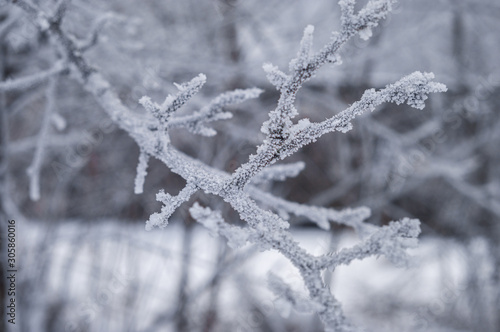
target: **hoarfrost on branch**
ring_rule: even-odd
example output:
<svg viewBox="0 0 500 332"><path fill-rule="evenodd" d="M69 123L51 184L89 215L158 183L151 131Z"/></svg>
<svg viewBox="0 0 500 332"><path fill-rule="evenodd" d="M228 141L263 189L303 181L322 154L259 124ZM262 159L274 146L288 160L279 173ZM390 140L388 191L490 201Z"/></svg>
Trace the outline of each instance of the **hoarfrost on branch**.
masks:
<svg viewBox="0 0 500 332"><path fill-rule="evenodd" d="M258 97L262 90L254 88L223 93L202 109L190 115L179 116L174 113L197 93L206 81L205 75L201 74L186 83L176 85L179 91L175 96L168 95L161 105L146 96L139 101L147 112L140 115L127 108L120 100L108 82L82 55L82 49L93 46L103 21L95 22L93 31L81 42L62 28L65 6L63 1L54 14L47 14L26 0L11 1L24 10L42 30L48 33L52 42L62 54L63 62L55 63L51 69L28 77L0 83L0 92L38 84L69 69L86 90L91 93L110 117L138 143L140 153L134 192L142 192L149 157L153 157L163 162L169 169L183 178L187 184L176 196L160 191L156 199L164 204L161 211L152 215L146 224L146 229L165 227L174 211L197 191L218 196L232 207L246 223L247 227L237 227L226 223L220 213L195 203L190 210L193 217L214 233L226 237L231 247L239 247L248 242L256 244L262 249L273 249L279 251L299 270L309 294L305 297L295 294L277 277L270 276L270 286L276 292L283 294L290 305L305 311L315 310L328 331L352 331L357 330L344 315L340 304L323 281L322 271L373 255L383 255L397 265L407 264L408 258L405 249L415 247L419 230L419 221L407 219L392 222L387 226L378 227L363 223L370 215L369 209L364 207L337 211L333 209L299 204L275 196L256 187L259 183L281 180L297 175L305 165L301 163L273 166L276 162L287 157L326 134L335 131L346 132L352 129L352 120L364 112L372 111L384 103L406 104L421 110L429 93L446 91L445 85L434 82L432 73L413 73L379 91L372 89L365 92L360 100L345 110L321 122L313 123L306 119L294 123L294 119L299 113L295 106L296 95L302 86L313 77L324 64L340 62L339 50L354 36L369 38L372 30L391 10L394 0L371 0L356 14L354 0L341 0L341 30L332 34L331 40L318 51L313 51L313 26L306 27L296 57L290 61L288 74L271 64L264 64L267 79L281 92L278 103L261 129L266 136L253 155L231 175L214 168L190 157L175 148L170 141L168 131L172 128L184 128L195 134L210 136L217 134L209 125L213 121L229 119L232 115L224 110L225 106ZM291 214L307 218L327 230L332 221L352 227L363 237L358 245L325 255L315 256L303 249L292 237L287 218ZM36 198L36 185L32 197Z"/></svg>

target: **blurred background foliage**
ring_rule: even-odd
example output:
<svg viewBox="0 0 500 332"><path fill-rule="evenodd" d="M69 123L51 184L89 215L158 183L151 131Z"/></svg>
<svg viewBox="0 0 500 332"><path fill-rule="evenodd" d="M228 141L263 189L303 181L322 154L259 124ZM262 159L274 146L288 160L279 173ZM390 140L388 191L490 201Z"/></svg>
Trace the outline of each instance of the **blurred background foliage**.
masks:
<svg viewBox="0 0 500 332"><path fill-rule="evenodd" d="M367 42L358 38L343 51L343 64L323 70L299 95L297 103L303 117L320 120L356 101L367 87L379 88L414 70L431 71L450 88L447 94L432 97L426 109L421 112L389 105L358 120L355 129L346 135L329 135L305 149L298 158L307 161L307 169L296 179L288 181L275 190L297 201L339 207L365 204L372 208L375 222L380 223L406 215L419 217L426 225L425 231L451 236L498 235L499 204L498 137L498 91L500 85L498 4L491 1L407 1L399 3L391 15ZM278 94L266 80L261 65L268 61L283 68L295 52L304 25L315 24L315 45L322 45L338 25L338 5L331 1L285 3L281 1L255 1L250 4L238 1L162 1L145 1L139 6L136 1L83 2L75 1L65 20L64 28L83 38L94 21L107 15L107 20L99 35L98 45L87 51L88 58L113 83L121 98L128 106L141 112L137 99L147 94L159 100L175 89L171 82L182 82L203 71L208 77L208 83L194 103L186 106L186 113L196 109L218 94L229 89L257 86L267 91L259 100L233 108L236 115L232 120L219 124L222 134L204 141L184 131L172 133L176 146L194 156L230 172L245 161L259 139L260 126L276 103ZM92 98L80 90L78 84L63 76L57 87L57 111L67 124L65 128L54 132L53 148L45 160L41 200L34 203L29 200L25 172L30 163L44 105L43 85L24 91L15 91L4 96L9 113L11 192L12 200L26 216L36 219L52 219L117 217L134 221L146 219L158 206L152 202L158 189L177 179L159 164L153 162L144 195L136 196L131 189L138 151L133 142L117 128L106 128L106 117ZM16 10L3 6L2 21L16 20L2 38L3 78L18 77L50 67L55 52L41 33Z"/></svg>

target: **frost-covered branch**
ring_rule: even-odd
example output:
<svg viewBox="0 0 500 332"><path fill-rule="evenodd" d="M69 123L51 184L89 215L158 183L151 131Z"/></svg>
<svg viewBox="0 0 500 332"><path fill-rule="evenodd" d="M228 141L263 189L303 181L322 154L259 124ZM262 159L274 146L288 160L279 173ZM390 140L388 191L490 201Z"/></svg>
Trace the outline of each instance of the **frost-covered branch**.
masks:
<svg viewBox="0 0 500 332"><path fill-rule="evenodd" d="M338 211L332 208L326 208L291 202L262 191L254 187L248 186L245 190L257 201L268 206L279 214L283 219L288 220L290 214L306 218L315 223L321 228L326 230L330 229L330 223L333 222L354 228L360 235L365 234L370 231L372 225L363 223L371 215L370 208L362 207L352 209L348 208Z"/></svg>
<svg viewBox="0 0 500 332"><path fill-rule="evenodd" d="M268 167L255 176L252 180L252 184L258 184L267 183L273 181L283 181L288 178L292 178L297 176L305 167L305 163L300 161L295 163L278 165L273 165Z"/></svg>
<svg viewBox="0 0 500 332"><path fill-rule="evenodd" d="M136 170L137 174L134 183L134 193L137 194L142 194L146 175L147 175L147 170L149 158L149 155L141 150L140 152L138 165Z"/></svg>
<svg viewBox="0 0 500 332"><path fill-rule="evenodd" d="M40 174L43 161L44 153L50 128L52 114L55 107L56 78L50 79L46 94L46 105L39 135L37 139L37 145L32 162L27 171L30 180L29 189L29 195L31 200L36 201L40 199Z"/></svg>
<svg viewBox="0 0 500 332"><path fill-rule="evenodd" d="M149 219L146 223L146 230L150 230L154 227L158 227L163 228L167 226L170 217L181 204L189 200L190 198L198 189L196 186L189 182L176 196L172 196L162 190L156 195L156 199L164 204L162 208L160 213L155 213L151 215Z"/></svg>
<svg viewBox="0 0 500 332"><path fill-rule="evenodd" d="M386 102L405 103L421 109L428 93L444 91L444 86L433 82L431 74L415 73L379 91L368 90L359 101L344 111L320 123L311 123L306 119L294 124L292 120L299 113L294 104L297 92L325 63L340 63L339 50L351 37L361 32L363 37L369 36L368 31L389 13L393 0L372 0L356 14L354 10L354 1L342 0L342 31L333 34L332 40L317 53L312 52L313 27L306 27L296 58L290 62L288 74L271 65L265 65L268 78L281 92L278 104L261 128L266 138L249 161L236 170L231 176L190 157L175 148L169 140L167 130L173 127L184 127L196 133L210 135L214 132L204 126L211 121L228 118L221 106L237 103L258 96L260 90L238 90L221 95L205 108L191 115L177 118L173 114L196 93L205 82L205 76L201 74L186 84L178 85L180 92L175 96L168 96L161 105L144 96L140 102L148 112L140 115L133 112L122 103L105 78L83 57L73 39L45 14L25 0L19 0L14 2L32 16L41 29L47 32L70 65L70 70L86 90L91 93L111 118L137 142L141 151L135 187L136 193L142 190L148 158L153 157L163 162L169 169L183 178L187 184L175 197L161 191L156 196L163 204L161 211L152 215L146 223L146 229L166 226L171 215L198 190L219 197L230 205L246 223L246 227L236 228L225 223L220 214L195 204L190 210L193 216L212 231L227 237L232 245L238 246L248 241L263 249L275 249L288 259L300 272L308 291L308 300L323 322L327 331L355 331L344 315L340 303L323 283L322 272L327 268L372 255L385 255L399 265L405 258L404 249L415 245L419 229L417 221L404 219L384 227L364 226L363 222L369 215L369 210L365 208L338 211L292 203L261 191L251 185L244 187L259 173L261 179L272 180L296 174L300 167L283 168L280 176L277 168L266 168L328 132L350 130L353 117ZM332 221L351 226L363 233L365 240L359 245L332 255L316 257L302 248L287 230L289 224L283 217L290 213L308 218L325 228ZM269 205L270 210L260 205ZM280 215L271 211L280 211Z"/></svg>
<svg viewBox="0 0 500 332"><path fill-rule="evenodd" d="M182 84L175 84L179 91L179 93L174 96L168 95L163 103L160 105L154 102L152 102L150 98L146 96L142 97L139 101L144 108L158 120L161 129L166 130L168 126L167 125L172 114L178 110L182 106L197 93L206 82L206 75L201 74L186 83Z"/></svg>
<svg viewBox="0 0 500 332"><path fill-rule="evenodd" d="M409 256L406 251L406 249L417 247L417 237L420 232L420 221L406 218L398 222L392 222L387 226L383 226L362 243L350 248L343 249L338 252L330 253L324 256L319 259L318 267L322 269L328 268L333 270L336 266L343 265L347 265L354 260L360 260L372 256L384 256L397 266L406 266L409 262Z"/></svg>
<svg viewBox="0 0 500 332"><path fill-rule="evenodd" d="M94 22L90 32L85 40L76 41L76 45L81 52L84 52L96 45L98 41L99 34L105 26L114 15L108 13L101 16Z"/></svg>
<svg viewBox="0 0 500 332"><path fill-rule="evenodd" d="M316 312L322 309L321 304L312 301L302 294L295 291L288 285L278 276L272 273L268 273L268 283L269 287L278 298L275 302L275 305L282 315L288 315L293 307L297 311L305 313Z"/></svg>
<svg viewBox="0 0 500 332"><path fill-rule="evenodd" d="M256 98L264 91L256 88L252 88L250 89L239 89L232 91L223 93L210 102L210 104L191 115L173 118L168 122L168 128L176 128L180 127L185 128L195 134L199 134L205 136L212 136L216 134L215 130L206 126L208 123L219 120L223 120L231 118L232 114L224 111L223 107L229 105L235 105L250 99Z"/></svg>
<svg viewBox="0 0 500 332"><path fill-rule="evenodd" d="M66 70L67 68L63 61L61 61L56 63L53 67L47 70L43 71L24 77L13 79L7 79L6 81L0 82L0 91L6 92L15 90L28 89L42 83Z"/></svg>
<svg viewBox="0 0 500 332"><path fill-rule="evenodd" d="M309 26L305 29L297 57L290 62L289 74L285 74L276 67L267 63L264 68L271 83L280 90L280 97L276 109L270 112L269 120L264 123L261 130L268 138L257 148L257 154L250 156L249 161L236 170L231 181L225 185L225 190L241 189L261 170L288 155L286 144L298 136L302 139L301 131L310 125L306 118L294 126L292 119L299 113L294 105L296 96L302 85L315 76L316 72L326 63L340 63L340 57L339 52L342 46L360 30L365 31L378 25L379 21L384 18L391 9L392 0L373 0L368 2L364 8L360 10L358 14L354 14L354 0L340 1L342 12L342 28L340 32L333 33L331 42L327 44L316 54L311 54L314 27ZM421 107L421 102L416 102L415 106Z"/></svg>
<svg viewBox="0 0 500 332"><path fill-rule="evenodd" d="M285 141L278 157L282 159L292 154L304 146L315 141L320 137L330 132L339 131L344 133L352 129L352 125L351 121L357 116L365 112L374 111L376 107L384 103L394 103L398 104L406 103L410 106L422 110L425 106L424 102L430 93L445 92L447 88L442 84L431 81L435 76L431 73L425 73L415 72L388 86L384 89L377 91L375 89L367 90L363 95L360 100L351 105L348 109L330 118L319 123L300 122L291 128L293 135Z"/></svg>
<svg viewBox="0 0 500 332"><path fill-rule="evenodd" d="M220 212L218 211L213 211L208 207L203 208L196 202L189 210L192 217L208 229L213 236L221 235L227 238L228 244L231 248L238 248L244 246L251 236L255 236L255 232L252 230L245 230L240 227L230 225L224 221Z"/></svg>
<svg viewBox="0 0 500 332"><path fill-rule="evenodd" d="M0 24L0 40L4 41L5 36L8 34L11 29L13 29L16 24L18 19L18 15L8 15L6 19L3 20Z"/></svg>
<svg viewBox="0 0 500 332"><path fill-rule="evenodd" d="M372 0L367 3L365 7L360 10L358 14L354 13L355 0L340 0L339 4L341 8L341 23L343 31L348 31L351 33L359 33L360 37L366 40L372 36L371 29L377 26L379 21L385 18L392 9L392 6L397 0Z"/></svg>
<svg viewBox="0 0 500 332"><path fill-rule="evenodd" d="M72 132L67 134L54 135L50 135L46 138L45 147L65 147L78 144L85 138L85 133L79 132ZM21 140L17 140L10 143L8 149L10 154L21 153L33 149L37 147L39 143L38 135L27 138Z"/></svg>

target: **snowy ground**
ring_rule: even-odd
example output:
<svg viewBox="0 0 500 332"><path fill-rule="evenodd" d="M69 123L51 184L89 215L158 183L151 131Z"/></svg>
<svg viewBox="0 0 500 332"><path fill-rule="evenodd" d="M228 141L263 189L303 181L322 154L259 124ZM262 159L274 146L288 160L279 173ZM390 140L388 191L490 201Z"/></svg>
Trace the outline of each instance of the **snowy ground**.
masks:
<svg viewBox="0 0 500 332"><path fill-rule="evenodd" d="M64 324L65 331L81 331L85 325L92 331L153 331L155 326L175 328L165 323L176 316L182 262L186 260L186 254L183 250L183 229L175 223L162 230L146 232L142 224L126 224L104 220L85 226L75 221L68 221L52 228L32 222L20 224L21 276L31 301L18 310L24 323L33 328L49 324ZM343 304L347 315L358 325L369 326L369 331L444 330L434 329L426 317L444 314L464 293L466 276L467 248L450 241L424 239L415 251L415 266L405 269L398 269L382 258L366 259L338 269L332 274L325 275L325 279L330 281L332 291ZM248 246L241 249L229 265L221 274L222 279L218 301L219 319L225 322L228 329L244 331L258 331L266 321L271 322L273 330L280 331L291 324L307 329L315 322L310 317L293 311L284 300L275 296L267 289L267 276L270 271L279 276L299 292L305 292L297 270L276 252L260 252ZM193 326L204 323L196 321L206 309L211 288L210 281L217 270L217 255L222 245L204 229L197 226L193 232L188 280L188 293ZM321 254L333 248L329 233L317 230L302 230L294 232L295 237L312 253ZM335 238L339 239L337 248L352 245L357 240L351 233L345 233ZM474 250L481 251L482 243L478 240ZM252 312L250 304L259 309L258 315ZM50 318L55 312L57 319Z"/></svg>

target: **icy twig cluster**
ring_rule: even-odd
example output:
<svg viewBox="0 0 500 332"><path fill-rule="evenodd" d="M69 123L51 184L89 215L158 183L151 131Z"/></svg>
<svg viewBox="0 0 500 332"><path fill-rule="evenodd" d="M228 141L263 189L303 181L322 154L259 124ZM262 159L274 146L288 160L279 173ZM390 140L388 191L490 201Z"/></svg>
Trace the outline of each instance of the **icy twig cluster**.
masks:
<svg viewBox="0 0 500 332"><path fill-rule="evenodd" d="M294 104L297 93L304 83L311 79L324 64L341 62L339 50L352 37L359 34L363 38L369 38L372 29L390 12L394 0L370 0L357 14L354 8L355 0L341 0L341 30L332 34L330 42L317 52L313 52L313 26L306 27L296 58L291 60L286 73L270 63L263 66L269 80L281 93L276 109L271 111L261 130L266 136L256 153L232 174L211 167L182 153L171 144L169 134L170 128L184 128L195 134L209 136L217 134L210 124L214 121L228 119L232 115L224 110L224 106L239 103L259 96L261 89L237 90L221 94L205 107L190 115L177 116L176 111L199 91L207 78L201 74L187 83L178 85L179 92L174 96L168 96L161 105L144 96L140 102L146 111L144 115L138 115L123 105L108 83L97 70L90 65L82 54L81 46L61 27L63 9L58 10L55 16L49 16L26 0L12 1L25 10L44 31L48 32L73 74L87 91L91 93L114 121L134 138L140 148L140 154L134 191L141 194L147 171L148 160L153 156L187 181L186 187L174 196L161 191L156 198L164 204L160 212L152 215L145 225L147 229L166 226L172 213L198 191L218 196L232 207L246 223L246 228L227 224L220 213L195 203L190 210L192 216L212 232L227 238L230 246L239 247L249 242L257 245L262 249L275 249L285 256L299 271L308 290L308 295L295 294L277 276L270 276L270 286L279 295L285 294L285 301L298 309L317 312L328 331L351 331L356 330L345 317L340 304L323 281L322 271L366 257L383 255L399 266L407 262L406 249L414 247L420 230L418 221L407 219L392 222L388 226L378 227L364 223L371 213L366 207L338 211L331 209L294 203L268 193L257 187L260 183L283 180L297 175L304 167L303 163L275 166L275 162L283 159L327 133L337 131L346 132L352 128L352 120L361 113L373 110L382 103L404 103L421 110L428 94L447 90L444 85L433 82L433 74L416 72L381 90L367 90L359 101L342 111L321 122L313 123L306 119L294 123L293 119L299 114ZM326 230L334 222L353 227L362 237L361 243L353 247L318 256L308 253L296 242L288 231L290 214L307 218ZM1 84L0 89L11 89L16 86L15 81ZM95 39L92 32L89 40Z"/></svg>

